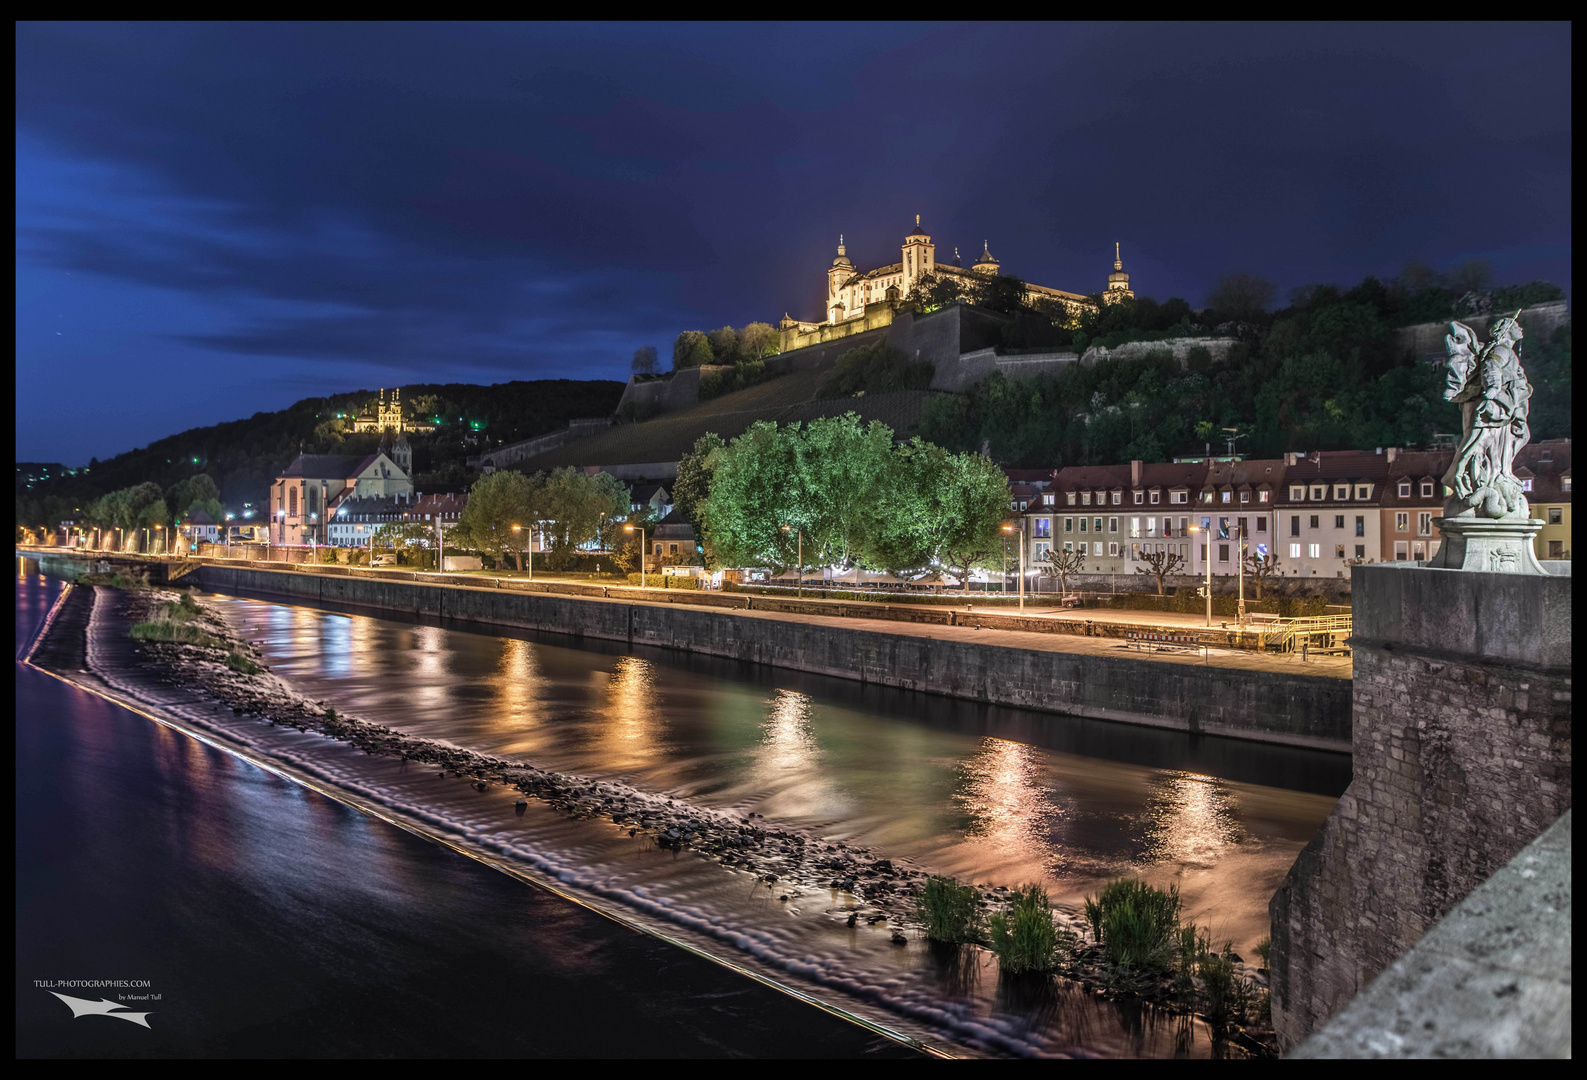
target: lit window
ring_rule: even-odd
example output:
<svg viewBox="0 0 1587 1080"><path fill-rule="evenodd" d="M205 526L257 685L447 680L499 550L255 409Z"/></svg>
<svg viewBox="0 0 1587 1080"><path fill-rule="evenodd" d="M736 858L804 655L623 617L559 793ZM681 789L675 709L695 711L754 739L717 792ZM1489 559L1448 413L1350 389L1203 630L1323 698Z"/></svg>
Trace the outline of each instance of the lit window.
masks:
<svg viewBox="0 0 1587 1080"><path fill-rule="evenodd" d="M1104 547L1103 542L1099 541L1093 543L1093 554L1099 557L1103 555Z"/></svg>
<svg viewBox="0 0 1587 1080"><path fill-rule="evenodd" d="M1091 493L1088 491L1081 493L1081 501L1082 505L1091 505Z"/></svg>
<svg viewBox="0 0 1587 1080"><path fill-rule="evenodd" d="M1130 520L1130 537L1137 538L1141 535L1140 528L1140 517L1132 517Z"/></svg>
<svg viewBox="0 0 1587 1080"><path fill-rule="evenodd" d="M1042 495L1042 501L1044 506L1052 506L1055 502L1055 497L1050 493Z"/></svg>
<svg viewBox="0 0 1587 1080"><path fill-rule="evenodd" d="M1112 491L1111 503L1114 505L1120 505L1122 500L1122 491Z"/></svg>
<svg viewBox="0 0 1587 1080"><path fill-rule="evenodd" d="M1431 535L1432 531L1432 516L1431 512L1422 512L1418 514L1418 524L1417 535L1425 537Z"/></svg>
<svg viewBox="0 0 1587 1080"><path fill-rule="evenodd" d="M1076 496L1074 492L1066 492L1066 504L1072 506L1076 504Z"/></svg>
<svg viewBox="0 0 1587 1080"><path fill-rule="evenodd" d="M1258 493L1258 500L1260 503L1264 503L1268 502L1269 494L1268 490L1263 490Z"/></svg>
<svg viewBox="0 0 1587 1080"><path fill-rule="evenodd" d="M1533 478L1524 478L1521 480L1523 491L1529 492L1533 490Z"/></svg>
<svg viewBox="0 0 1587 1080"><path fill-rule="evenodd" d="M1313 544L1308 545L1308 557L1316 559L1320 557L1320 544L1313 543Z"/></svg>
<svg viewBox="0 0 1587 1080"><path fill-rule="evenodd" d="M1231 502L1231 491L1226 490L1221 493L1221 503L1227 504Z"/></svg>

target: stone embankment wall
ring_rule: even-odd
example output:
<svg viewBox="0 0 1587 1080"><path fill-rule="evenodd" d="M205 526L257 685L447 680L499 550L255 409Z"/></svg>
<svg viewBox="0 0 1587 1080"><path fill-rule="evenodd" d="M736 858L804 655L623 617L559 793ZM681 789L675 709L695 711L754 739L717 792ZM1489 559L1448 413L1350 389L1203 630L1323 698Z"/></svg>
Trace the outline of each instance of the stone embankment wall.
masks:
<svg viewBox="0 0 1587 1080"><path fill-rule="evenodd" d="M346 604L380 610L665 647L983 702L1294 745L1342 750L1348 743L1349 682L1332 677L1154 660L1138 656L1103 656L883 631L778 617L769 610L783 605L805 614L841 614L848 605L751 598L755 610L743 611L744 596L712 597L741 610L693 606L703 597L690 593L687 604L658 602L654 594L611 588L607 600L558 592L462 587L392 579L384 575L302 573L205 564L189 577L204 588ZM920 619L934 621L961 614L921 608ZM982 625L1016 617L975 613Z"/></svg>
<svg viewBox="0 0 1587 1080"><path fill-rule="evenodd" d="M1354 567L1353 781L1325 825L1303 851L1271 902L1273 1024L1287 1047L1304 1039L1421 938L1427 930L1571 806L1571 578L1430 569L1403 563Z"/></svg>
<svg viewBox="0 0 1587 1080"><path fill-rule="evenodd" d="M1190 351L1198 347L1208 349L1214 361L1221 361L1238 342L1237 338L1208 338L1186 337L1147 342L1128 342L1110 349L1098 346L1089 347L1081 357L1081 363L1087 366L1093 365L1100 359L1139 359L1156 352L1171 352L1182 368L1187 365Z"/></svg>

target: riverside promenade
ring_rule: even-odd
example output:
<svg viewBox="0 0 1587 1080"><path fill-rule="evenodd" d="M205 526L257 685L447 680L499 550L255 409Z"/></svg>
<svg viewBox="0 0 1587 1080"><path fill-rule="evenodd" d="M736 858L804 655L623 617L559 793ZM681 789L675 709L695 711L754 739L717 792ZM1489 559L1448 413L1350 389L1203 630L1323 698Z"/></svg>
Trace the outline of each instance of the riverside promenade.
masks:
<svg viewBox="0 0 1587 1080"><path fill-rule="evenodd" d="M1345 752L1350 746L1350 660L1334 656L1305 662L1296 654L1266 654L1233 643L1253 632L1215 630L1194 635L1209 645L1181 652L1134 647L1126 633L1182 629L1172 624L1096 620L1094 610L1040 615L758 595L430 573L410 570L269 564L212 559L180 561L18 548L19 552L76 564L145 565L170 580L222 592L547 632L699 653L998 705Z"/></svg>

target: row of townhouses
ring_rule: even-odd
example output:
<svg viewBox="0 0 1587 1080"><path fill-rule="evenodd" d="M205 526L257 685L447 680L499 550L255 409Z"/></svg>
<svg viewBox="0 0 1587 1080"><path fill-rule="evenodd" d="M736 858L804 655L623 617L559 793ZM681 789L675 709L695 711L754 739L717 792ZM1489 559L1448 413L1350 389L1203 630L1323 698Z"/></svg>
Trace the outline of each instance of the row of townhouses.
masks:
<svg viewBox="0 0 1587 1080"><path fill-rule="evenodd" d="M1038 565L1050 549L1080 552L1085 573L1134 574L1148 552L1173 552L1184 560L1177 573L1206 575L1237 574L1242 540L1247 554L1277 558L1276 576L1347 577L1351 564L1430 559L1441 541L1436 524L1448 493L1441 482L1454 451L1405 451L1389 448L1372 451L1324 451L1263 460L1207 459L1160 464L1143 463L1010 471L1012 511L1022 522L1028 567ZM1516 459L1514 470L1528 494L1532 515L1545 523L1536 542L1539 559L1569 559L1571 486L1569 439L1528 444Z"/></svg>

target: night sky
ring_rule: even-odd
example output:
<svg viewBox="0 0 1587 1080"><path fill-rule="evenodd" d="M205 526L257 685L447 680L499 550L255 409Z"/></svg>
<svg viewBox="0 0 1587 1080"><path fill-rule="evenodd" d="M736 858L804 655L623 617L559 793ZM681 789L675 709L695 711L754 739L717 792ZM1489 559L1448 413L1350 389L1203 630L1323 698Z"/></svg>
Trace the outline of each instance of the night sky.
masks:
<svg viewBox="0 0 1587 1080"><path fill-rule="evenodd" d="M1079 293L1102 289L1117 239L1137 293L1200 303L1220 274L1254 270L1280 287L1393 275L1412 258L1449 270L1471 257L1489 260L1502 283L1545 277L1570 290L1571 27L1508 23L1488 26L864 25L20 25L17 29L17 459L82 463L180 431L334 392L426 381L498 382L521 377L626 378L634 349L654 343L665 359L679 330L821 315L823 280L841 231L859 268L893 261L918 212L945 262L957 244L969 265L985 239L1007 273Z"/></svg>

